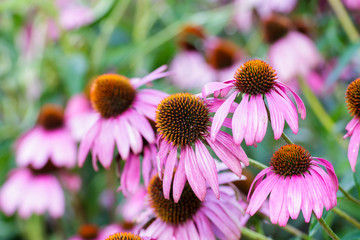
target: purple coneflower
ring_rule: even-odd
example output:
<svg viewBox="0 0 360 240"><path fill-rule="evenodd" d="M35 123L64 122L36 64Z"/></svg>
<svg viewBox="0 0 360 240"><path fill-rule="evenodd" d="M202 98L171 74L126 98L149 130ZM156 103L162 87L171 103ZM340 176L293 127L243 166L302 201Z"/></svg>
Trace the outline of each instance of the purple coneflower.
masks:
<svg viewBox="0 0 360 240"><path fill-rule="evenodd" d="M229 186L221 185L219 189L221 193L221 198L217 200L217 197L209 188L205 200L201 202L193 191L189 184L184 184L184 189L179 200L175 201L172 196L169 199L164 196L163 183L159 177L155 176L152 180L148 188L148 201L150 208L142 216L143 219L142 224L146 226L140 232L140 236L151 236L159 240L177 239L188 240L198 240L202 239L213 240L217 238L231 240L239 239L241 234L241 229L246 222L242 221L243 215L243 210L239 202L236 198L234 189ZM221 172L218 174L219 180L219 184L226 184L239 178L232 173L226 172ZM174 179L176 178L176 173Z"/></svg>
<svg viewBox="0 0 360 240"><path fill-rule="evenodd" d="M66 121L64 120L64 116L62 108L56 105L48 104L42 107L39 114L36 126L21 136L17 141L15 145L16 155L16 162L21 167L25 167L29 165L37 169L43 168L47 163L49 159L55 166L71 168L75 166L76 162L76 143L73 138L70 131L66 126Z"/></svg>
<svg viewBox="0 0 360 240"><path fill-rule="evenodd" d="M276 69L278 77L281 81L287 83L294 80L298 77L301 76L308 80L307 77L310 72L322 63L322 58L313 41L304 33L306 29L297 29L298 27L296 22L284 16L278 15L274 15L264 20L265 40L270 44L269 51L269 63Z"/></svg>
<svg viewBox="0 0 360 240"><path fill-rule="evenodd" d="M348 123L346 127L347 133L344 137L344 139L350 136L350 140L348 148L348 158L352 169L355 173L355 168L358 156L360 140L360 83L360 79L357 79L351 83L348 87L346 93L346 98L347 106L351 115L353 116L353 119Z"/></svg>
<svg viewBox="0 0 360 240"><path fill-rule="evenodd" d="M336 176L332 165L327 160L320 158L312 157L307 150L300 146L293 144L282 147L274 153L270 163L270 167L263 170L257 175L248 194L249 204L246 212L252 215L261 207L270 193L270 219L273 224L278 224L281 226L285 226L290 216L293 220L297 218L301 209L306 223L309 222L311 217L312 211L314 211L316 217L321 218L324 206L327 211L336 206L337 202L336 194L338 189L338 180ZM324 166L327 172L322 169L320 165Z"/></svg>
<svg viewBox="0 0 360 240"><path fill-rule="evenodd" d="M219 197L219 190L216 167L214 160L206 146L208 145L223 162L235 173L240 177L242 171L241 162L248 166L248 159L245 152L240 146L236 146L229 134L220 131L215 141L211 141L209 132L211 121L210 113L216 111L223 100L205 101L194 95L187 93L177 93L162 100L158 107L156 114L156 125L159 135L159 151L157 155L158 165L160 177L162 177L161 168L165 166L163 177L163 186L165 199L169 199L174 168L178 168L174 178L173 193L174 202L178 202L184 187L187 179L196 196L201 200L204 200L206 193L206 182L208 182L217 197ZM178 148L181 152L178 158ZM232 122L228 118L228 122Z"/></svg>
<svg viewBox="0 0 360 240"><path fill-rule="evenodd" d="M259 60L250 60L240 67L236 72L233 80L217 83L210 83L205 86L202 93L204 98L212 93L215 97L222 96L226 96L230 90L235 90L225 102L220 106L215 115L211 129L211 140L215 140L228 114L232 104L239 93L243 96L240 103L237 107L232 118L232 128L234 140L236 144L240 144L244 138L247 145L255 145L263 140L267 129L268 119L267 107L268 106L271 123L274 133L274 138L279 139L282 135L285 119L295 135L298 131L298 117L296 108L291 100L286 94L287 90L293 93L302 120L306 115L306 109L300 97L292 90L284 84L278 81L275 72L266 62ZM266 107L264 98L268 102Z"/></svg>
<svg viewBox="0 0 360 240"><path fill-rule="evenodd" d="M11 172L8 179L2 187L0 191L0 209L7 215L13 215L17 209L21 218L29 218L33 213L38 214L45 214L47 211L52 218L59 218L64 214L65 206L65 199L63 190L58 179L52 174L37 170L24 168L16 169Z"/></svg>
<svg viewBox="0 0 360 240"><path fill-rule="evenodd" d="M108 74L102 75L94 80L90 93L90 97L93 107L98 113L96 121L89 131L86 133L81 141L78 155L79 161L79 166L83 165L89 151L91 150L93 167L97 171L97 158L106 169L110 167L113 158L115 142L119 153L123 160L128 159L130 153L138 154L143 151L143 138L150 144L155 143L155 134L152 126L149 120L155 121L155 111L157 105L167 94L157 90L149 89L137 89L140 87L154 80L169 75L165 72L166 66L162 66L145 77L140 79L139 78L129 79L123 76L115 74Z"/></svg>

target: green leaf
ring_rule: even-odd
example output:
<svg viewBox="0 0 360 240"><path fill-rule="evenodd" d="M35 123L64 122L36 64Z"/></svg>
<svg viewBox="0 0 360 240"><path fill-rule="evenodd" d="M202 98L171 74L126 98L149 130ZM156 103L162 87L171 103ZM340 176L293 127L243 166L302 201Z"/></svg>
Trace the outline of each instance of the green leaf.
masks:
<svg viewBox="0 0 360 240"><path fill-rule="evenodd" d="M359 198L360 196L360 173L359 175L360 169L360 164L357 164L355 170L355 172L353 174L355 184L359 194Z"/></svg>
<svg viewBox="0 0 360 240"><path fill-rule="evenodd" d="M355 231L346 235L341 239L343 240L349 240L360 239L360 230L356 230L358 231Z"/></svg>

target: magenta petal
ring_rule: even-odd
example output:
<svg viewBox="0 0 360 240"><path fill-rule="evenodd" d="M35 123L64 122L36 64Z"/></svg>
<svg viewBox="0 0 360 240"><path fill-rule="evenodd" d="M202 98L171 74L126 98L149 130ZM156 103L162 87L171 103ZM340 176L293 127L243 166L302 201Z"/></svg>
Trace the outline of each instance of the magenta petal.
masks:
<svg viewBox="0 0 360 240"><path fill-rule="evenodd" d="M318 196L318 201L320 201L324 207L328 210L330 209L332 204L331 205L332 196L334 192L332 189L329 189L327 184L323 181L325 181L322 177L316 170L316 168L310 168L309 171L311 175L312 176L314 189L316 190L319 195Z"/></svg>
<svg viewBox="0 0 360 240"><path fill-rule="evenodd" d="M185 149L181 149L180 157L177 170L176 170L174 178L173 187L173 198L176 204L179 201L184 187L186 183L185 164Z"/></svg>
<svg viewBox="0 0 360 240"><path fill-rule="evenodd" d="M257 133L258 121L259 121L258 117L256 101L256 97L255 96L251 96L249 101L248 108L248 116L247 121L248 119L245 137L245 141L247 145L251 145L255 144L255 138Z"/></svg>
<svg viewBox="0 0 360 240"><path fill-rule="evenodd" d="M298 216L300 212L302 199L301 189L299 185L300 184L299 181L301 181L301 177L297 176L298 175L294 175L290 177L289 186L287 194L287 200L285 200L289 203L287 204L289 213L292 219L296 219Z"/></svg>
<svg viewBox="0 0 360 240"><path fill-rule="evenodd" d="M236 109L233 116L232 125L233 134L235 143L239 145L242 141L244 137L247 127L249 113L248 115L249 104L248 99L249 98L248 94L244 94L240 103Z"/></svg>
<svg viewBox="0 0 360 240"><path fill-rule="evenodd" d="M80 144L79 149L78 155L79 163L78 162L79 167L82 167L86 159L86 157L91 147L93 146L94 140L98 134L99 130L100 130L101 120L100 118L94 125L94 126L89 129L89 130L85 135Z"/></svg>
<svg viewBox="0 0 360 240"><path fill-rule="evenodd" d="M323 208L323 204L321 200L320 192L317 191L317 187L313 185L315 184L315 183L312 176L308 173L304 173L304 177L306 181L307 184L308 194L312 199L312 207L315 214L317 218L320 218L322 216Z"/></svg>
<svg viewBox="0 0 360 240"><path fill-rule="evenodd" d="M276 139L276 140L280 138L283 132L284 126L284 118L279 108L281 103L279 103L274 99L270 93L267 93L266 96L269 108L270 113L271 125L273 129L274 133L274 139Z"/></svg>
<svg viewBox="0 0 360 240"><path fill-rule="evenodd" d="M358 124L359 123L359 119L355 116L346 126L345 128L348 132L347 133L343 138L344 139L352 135L355 128Z"/></svg>
<svg viewBox="0 0 360 240"><path fill-rule="evenodd" d="M163 189L164 197L167 199L169 199L170 195L171 184L173 176L174 169L177 157L177 147L172 146L172 147L170 150L170 152L167 159L166 160L165 170L163 180Z"/></svg>
<svg viewBox="0 0 360 240"><path fill-rule="evenodd" d="M227 116L229 112L231 105L235 99L237 94L237 91L230 95L230 96L221 106L216 113L215 113L213 122L211 128L211 140L214 141L215 141L216 136L220 129L224 120Z"/></svg>
<svg viewBox="0 0 360 240"><path fill-rule="evenodd" d="M168 151L170 150L171 146L171 145L164 141L160 141L159 146L159 150L156 156L157 167L159 176L162 181L162 169L165 161L168 155Z"/></svg>
<svg viewBox="0 0 360 240"><path fill-rule="evenodd" d="M262 97L260 94L256 96L256 103L258 111L258 121L259 123L256 135L256 137L255 141L258 143L260 143L263 139L266 133L268 122L268 116L263 98Z"/></svg>
<svg viewBox="0 0 360 240"><path fill-rule="evenodd" d="M262 181L264 176L271 172L273 172L272 168L270 167L265 169L264 169L257 174L251 185L248 193L247 200L248 202L250 199L250 197L252 192L253 186L254 188L258 188L257 187ZM255 187L254 186L255 184Z"/></svg>
<svg viewBox="0 0 360 240"><path fill-rule="evenodd" d="M195 142L196 156L200 172L201 172L205 179L207 181L214 192L217 198L219 198L220 197L219 192L219 188L217 172L216 166L214 160L207 149L201 141L197 141Z"/></svg>
<svg viewBox="0 0 360 240"><path fill-rule="evenodd" d="M255 214L255 213L261 206L266 199L269 194L273 189L277 182L279 178L279 176L274 173L271 173L267 175L267 176L257 187L252 195L248 206L246 212L250 214L251 216Z"/></svg>
<svg viewBox="0 0 360 240"><path fill-rule="evenodd" d="M185 172L189 183L196 196L202 201L205 199L206 193L206 184L205 180L198 167L197 162L194 151L191 147L187 146L185 150Z"/></svg>
<svg viewBox="0 0 360 240"><path fill-rule="evenodd" d="M235 144L235 143L229 134L224 132L220 131L217 138L218 142L222 144L225 147L235 156L242 162L247 166L249 165L249 161L247 156L245 152L242 148L242 147Z"/></svg>
<svg viewBox="0 0 360 240"><path fill-rule="evenodd" d="M313 159L317 159L324 167L325 165L325 167L329 174L333 184L335 187L337 192L338 188L338 181L337 177L335 173L335 171L331 163L328 161L324 159L316 157L313 157Z"/></svg>

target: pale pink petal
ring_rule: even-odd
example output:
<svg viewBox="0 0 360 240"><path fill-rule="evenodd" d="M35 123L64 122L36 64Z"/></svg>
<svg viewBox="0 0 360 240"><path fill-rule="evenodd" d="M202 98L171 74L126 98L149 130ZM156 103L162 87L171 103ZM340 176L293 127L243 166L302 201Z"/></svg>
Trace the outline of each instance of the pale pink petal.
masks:
<svg viewBox="0 0 360 240"><path fill-rule="evenodd" d="M137 111L145 116L151 120L155 121L155 118L156 106L141 101L139 100L134 102L133 101L133 106Z"/></svg>
<svg viewBox="0 0 360 240"><path fill-rule="evenodd" d="M124 169L121 176L121 187L117 190L122 190L125 196L129 195L128 194L128 193L132 194L136 192L139 186L140 180L140 160L138 155L131 154L127 160L126 159Z"/></svg>
<svg viewBox="0 0 360 240"><path fill-rule="evenodd" d="M136 97L142 101L147 103L150 104L157 106L161 101L162 100L168 96L168 94L164 92L158 90L152 89L142 89L138 91Z"/></svg>
<svg viewBox="0 0 360 240"><path fill-rule="evenodd" d="M343 138L344 139L352 135L353 133L353 132L360 121L359 120L357 117L353 117L351 121L347 124L345 128L348 132L347 133Z"/></svg>
<svg viewBox="0 0 360 240"><path fill-rule="evenodd" d="M51 132L51 136L49 133L49 143L51 147L51 149L49 149L51 162L52 161L53 162L55 166L62 167L73 168L76 164L76 144L72 137L70 133L67 129L58 129L60 130L55 130Z"/></svg>
<svg viewBox="0 0 360 240"><path fill-rule="evenodd" d="M89 129L89 130L85 135L80 144L79 149L78 156L79 164L78 162L79 167L82 167L86 159L86 157L89 151L92 147L94 142L94 140L97 136L100 129L101 123L101 119L99 119L94 125L93 127Z"/></svg>
<svg viewBox="0 0 360 240"><path fill-rule="evenodd" d="M216 167L214 160L207 149L201 141L197 141L195 142L196 156L197 160L200 172L201 172L205 179L207 181L214 192L217 198L221 197L220 196L219 193L219 188L217 172Z"/></svg>
<svg viewBox="0 0 360 240"><path fill-rule="evenodd" d="M283 132L284 126L284 118L282 114L281 109L279 109L280 105L278 105L279 103L274 99L270 93L267 93L266 96L269 108L270 113L271 125L273 129L274 133L274 139L276 139L276 140L280 138Z"/></svg>
<svg viewBox="0 0 360 240"><path fill-rule="evenodd" d="M215 141L217 133L218 133L221 127L224 120L227 116L228 114L232 103L235 99L237 95L237 91L230 95L230 96L222 105L215 114L213 122L211 126L211 140L214 141Z"/></svg>
<svg viewBox="0 0 360 240"><path fill-rule="evenodd" d="M163 189L164 197L167 199L169 199L170 195L171 184L172 182L174 170L175 165L177 157L177 148L176 146L172 146L172 147L170 150L170 152L166 160L165 170L163 180Z"/></svg>
<svg viewBox="0 0 360 240"><path fill-rule="evenodd" d="M299 185L297 186L301 187L298 189L301 191L302 195L302 203L301 208L305 222L309 222L310 220L313 208L313 201L311 196L308 191L309 191L308 188L307 184L304 178L304 177L301 176L302 179L298 181Z"/></svg>
<svg viewBox="0 0 360 240"><path fill-rule="evenodd" d="M141 114L134 110L129 110L130 114L129 113L128 119L131 125L137 129L146 140L149 143L155 143L155 134L153 129L148 120Z"/></svg>
<svg viewBox="0 0 360 240"><path fill-rule="evenodd" d="M127 159L129 155L130 149L129 137L128 136L125 122L127 121L120 117L114 120L115 121L113 131L113 136L116 142L117 148L120 155L122 159Z"/></svg>
<svg viewBox="0 0 360 240"><path fill-rule="evenodd" d="M47 193L49 196L49 203L48 201L49 207L49 214L54 218L58 218L62 216L64 214L65 210L65 199L63 191L61 186L57 179L55 177L51 176L51 180L50 178L48 182L48 186L46 189Z"/></svg>
<svg viewBox="0 0 360 240"><path fill-rule="evenodd" d="M263 98L262 99L262 95L258 94L256 97L256 102L258 113L258 127L255 141L258 143L260 143L263 139L266 133L268 122L268 116Z"/></svg>
<svg viewBox="0 0 360 240"><path fill-rule="evenodd" d="M143 159L142 164L142 174L144 181L145 186L147 187L150 181L151 175L152 175L151 173L153 168L152 163L152 153L149 147L145 146L144 149Z"/></svg>
<svg viewBox="0 0 360 240"><path fill-rule="evenodd" d="M251 96L248 105L248 117L247 119L248 121L246 125L247 125L246 131L245 138L246 145L251 145L255 144L255 138L257 133L258 121L259 120L257 110L256 102L256 98L255 96Z"/></svg>
<svg viewBox="0 0 360 240"><path fill-rule="evenodd" d="M174 178L173 187L173 198L176 204L180 199L181 195L181 194L186 183L187 179L186 180L185 167L185 159L186 155L185 154L186 150L185 149L181 149L180 157L177 170L176 170Z"/></svg>
<svg viewBox="0 0 360 240"><path fill-rule="evenodd" d="M189 183L196 196L202 201L205 199L206 191L206 183L204 178L199 169L195 155L194 151L191 146L187 146L185 150L185 173Z"/></svg>
<svg viewBox="0 0 360 240"><path fill-rule="evenodd" d="M284 195L287 195L287 189L285 189L287 185L286 180L285 182L284 176L279 176L278 180L271 191L269 200L270 208L270 217L271 221L273 224L277 224L279 222L280 212L284 202Z"/></svg>
<svg viewBox="0 0 360 240"><path fill-rule="evenodd" d="M131 79L131 84L136 88L138 88L145 84L146 84L157 79L165 77L170 75L170 73L168 72L163 72L167 69L167 65L163 65L161 66L150 73L146 76L142 78L138 79Z"/></svg>
<svg viewBox="0 0 360 240"><path fill-rule="evenodd" d="M228 223L223 220L219 215L218 217L218 211L215 212L215 209L205 208L203 208L202 211L210 220L224 235L228 237L228 239L239 239L239 238L231 229Z"/></svg>
<svg viewBox="0 0 360 240"><path fill-rule="evenodd" d="M98 158L100 162L103 166L105 168L109 168L113 159L115 141L112 137L111 138L115 122L116 124L115 119L110 118L108 119L102 119L101 124L101 128L96 139L95 139L93 148L95 155L99 157Z"/></svg>
<svg viewBox="0 0 360 240"><path fill-rule="evenodd" d="M214 143L219 143L228 148L229 151L235 156L243 163L247 166L249 165L249 161L247 156L245 152L242 148L242 147L235 144L235 143L229 134L221 131L218 133L217 142Z"/></svg>
<svg viewBox="0 0 360 240"><path fill-rule="evenodd" d="M292 94L294 98L299 112L302 119L305 119L306 115L306 109L304 104L300 97L297 95L295 91L294 91L289 87L283 83L282 83L278 81L277 80L276 84L281 86L285 88L285 89L290 91Z"/></svg>
<svg viewBox="0 0 360 240"><path fill-rule="evenodd" d="M170 150L171 145L169 144L165 141L160 141L159 146L159 151L156 157L158 172L160 178L162 181L162 169L165 161L168 155L168 151Z"/></svg>
<svg viewBox="0 0 360 240"><path fill-rule="evenodd" d="M250 114L248 114L249 106L249 100L248 102L249 97L248 94L244 94L240 103L236 109L232 118L233 119L232 124L232 129L235 143L239 145L242 141L244 137L247 128L248 118Z"/></svg>
<svg viewBox="0 0 360 240"><path fill-rule="evenodd" d="M203 87L202 92L202 97L205 99L208 95L213 94L215 93L213 92L219 91L226 88L227 90L230 87L232 87L232 84L230 84L222 82L210 82L212 83L208 83Z"/></svg>
<svg viewBox="0 0 360 240"><path fill-rule="evenodd" d="M352 171L355 172L355 168L358 156L360 141L360 125L357 125L350 139L350 140L348 148L348 157Z"/></svg>
<svg viewBox="0 0 360 240"><path fill-rule="evenodd" d="M200 235L201 236L205 239L210 240L215 240L215 237L211 228L210 222L209 221L207 217L200 211L199 211L194 218L195 221Z"/></svg>
<svg viewBox="0 0 360 240"><path fill-rule="evenodd" d="M124 121L127 131L129 139L129 143L133 153L138 154L142 151L143 143L142 138L139 131L127 121Z"/></svg>

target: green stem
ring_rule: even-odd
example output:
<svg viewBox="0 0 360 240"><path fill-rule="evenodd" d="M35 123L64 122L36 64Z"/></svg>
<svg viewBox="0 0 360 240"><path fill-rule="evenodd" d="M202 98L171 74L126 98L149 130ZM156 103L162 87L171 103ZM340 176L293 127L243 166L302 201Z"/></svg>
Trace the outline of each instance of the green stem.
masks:
<svg viewBox="0 0 360 240"><path fill-rule="evenodd" d="M100 32L98 36L95 40L92 49L91 55L90 57L91 63L92 69L91 67L92 74L96 74L98 70L102 57L107 45L114 30L116 26L122 17L127 7L130 2L130 0L125 0L121 1L117 1L109 17L105 20L101 26L101 28Z"/></svg>
<svg viewBox="0 0 360 240"><path fill-rule="evenodd" d="M318 218L320 219L317 219L319 223L327 234L334 240L340 240L340 239L327 224L324 220L323 218Z"/></svg>
<svg viewBox="0 0 360 240"><path fill-rule="evenodd" d="M285 133L282 133L281 138L282 136L283 140L289 144L293 144L295 143L291 140L290 139Z"/></svg>
<svg viewBox="0 0 360 240"><path fill-rule="evenodd" d="M248 157L249 161L249 163L251 166L255 166L253 167L260 169L258 170L262 170L267 168L269 167L253 159L249 158Z"/></svg>
<svg viewBox="0 0 360 240"><path fill-rule="evenodd" d="M352 43L357 42L360 40L359 32L358 34L358 32L350 17L347 12L342 3L340 0L327 0L334 11L337 17L345 32L348 36Z"/></svg>
<svg viewBox="0 0 360 240"><path fill-rule="evenodd" d="M339 216L343 218L357 228L360 229L360 223L355 219L342 210L337 207L334 207L334 208L330 210L332 211Z"/></svg>
<svg viewBox="0 0 360 240"><path fill-rule="evenodd" d="M339 189L344 195L347 199L355 203L356 204L360 205L360 201L352 196L344 189L339 185Z"/></svg>
<svg viewBox="0 0 360 240"><path fill-rule="evenodd" d="M45 234L44 227L45 225L43 216L38 215L34 215L25 221L24 238L30 240L34 239L41 240L45 240Z"/></svg>
<svg viewBox="0 0 360 240"><path fill-rule="evenodd" d="M301 77L299 77L299 84L303 94L314 114L318 120L328 132L332 135L334 135L336 140L340 146L347 150L347 146L346 142L343 141L342 135L341 134L333 132L335 124L334 122L324 108L317 97L316 96Z"/></svg>
<svg viewBox="0 0 360 240"><path fill-rule="evenodd" d="M242 235L249 239L260 240L269 240L272 238L269 238L261 234L251 230L245 227L244 226L241 230Z"/></svg>

